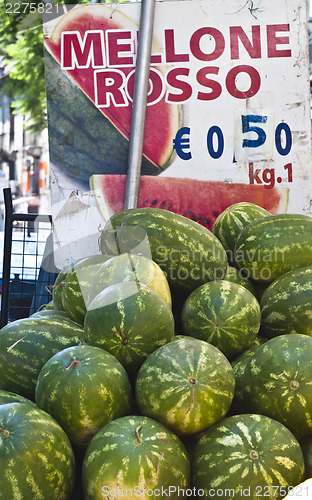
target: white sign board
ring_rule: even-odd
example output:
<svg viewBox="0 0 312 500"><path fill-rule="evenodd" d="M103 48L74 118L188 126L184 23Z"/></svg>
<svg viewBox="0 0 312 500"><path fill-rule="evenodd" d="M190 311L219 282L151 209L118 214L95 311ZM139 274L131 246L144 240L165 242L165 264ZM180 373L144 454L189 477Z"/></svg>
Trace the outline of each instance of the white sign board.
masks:
<svg viewBox="0 0 312 500"><path fill-rule="evenodd" d="M253 201L271 210L311 214L311 128L309 82L307 18L306 1L268 0L186 0L180 1L156 2L149 92L142 172L144 179L141 200L142 205L158 206L189 215L210 228L214 219L222 209L236 201ZM71 259L98 252L98 228L110 214L122 208L124 190L140 8L140 3L91 4L72 7L69 12L53 19L45 18L46 75L48 102L53 218L60 265Z"/></svg>

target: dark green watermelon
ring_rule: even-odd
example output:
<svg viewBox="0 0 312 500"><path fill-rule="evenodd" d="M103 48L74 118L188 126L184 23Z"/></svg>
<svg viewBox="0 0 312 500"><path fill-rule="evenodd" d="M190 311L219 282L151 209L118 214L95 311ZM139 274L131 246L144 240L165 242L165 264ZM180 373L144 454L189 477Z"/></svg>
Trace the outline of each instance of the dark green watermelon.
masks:
<svg viewBox="0 0 312 500"><path fill-rule="evenodd" d="M0 330L0 389L14 392L30 399L34 399L35 386L39 372L46 361L53 355L64 348L75 345L84 344L85 340L84 332L81 326L67 318L51 315L53 316L32 317L20 319L8 324Z"/></svg>
<svg viewBox="0 0 312 500"><path fill-rule="evenodd" d="M172 291L188 293L206 282L224 276L227 266L227 258L226 253L221 243L215 235L203 226L181 215L166 210L155 208L138 208L125 215L117 232L117 238L120 252L142 253L156 262L164 271Z"/></svg>
<svg viewBox="0 0 312 500"><path fill-rule="evenodd" d="M39 373L36 385L35 396L37 405L54 417L66 432L74 445L80 447L86 447L95 433L103 426L114 419L131 413L132 403L132 392L127 373L117 359L107 352L97 347L85 345L71 347L58 352L46 362Z"/></svg>
<svg viewBox="0 0 312 500"><path fill-rule="evenodd" d="M180 337L153 352L142 365L137 376L135 387L136 400L140 410L143 414L159 421L180 435L195 434L204 430L226 415L230 407L234 393L234 375L233 370L229 362L219 349L201 340L188 337Z"/></svg>
<svg viewBox="0 0 312 500"><path fill-rule="evenodd" d="M0 461L1 465L0 484L0 500L40 500L68 500L72 491L75 477L75 459L69 439L58 423L48 414L36 406L22 403L10 403L0 405Z"/></svg>
<svg viewBox="0 0 312 500"><path fill-rule="evenodd" d="M232 359L250 346L257 336L260 327L261 317L260 305L254 295L244 287L239 284L225 280L215 280L204 284L193 291L188 297L183 306L181 316L182 329L185 334L209 342L222 351L228 359Z"/></svg>
<svg viewBox="0 0 312 500"><path fill-rule="evenodd" d="M186 496L182 493L190 490L190 465L188 456L184 446L175 434L160 423L150 418L139 416L130 416L117 419L104 426L93 438L85 454L82 471L82 479L85 498L89 500L95 500L103 497L112 500L116 498L126 499L131 493L137 498L142 499L148 497L154 499L159 498L178 499Z"/></svg>
<svg viewBox="0 0 312 500"><path fill-rule="evenodd" d="M66 274L66 277L62 285L62 291L61 298L63 307L68 317L79 324L83 325L85 315L89 302L89 293L92 285L93 279L97 271L105 261L106 261L111 257L104 255L92 255L79 260Z"/></svg>
<svg viewBox="0 0 312 500"><path fill-rule="evenodd" d="M241 388L243 396L243 403L245 411L264 414L284 424L299 440L312 438L312 365L311 361L312 343L312 337L302 334L288 334L278 336L267 341L256 350L247 364L241 380Z"/></svg>
<svg viewBox="0 0 312 500"><path fill-rule="evenodd" d="M114 355L122 364L130 374L136 373L143 362L154 350L172 340L174 335L174 318L170 307L165 299L156 291L144 284L133 281L126 281L109 286L101 291L91 302L85 316L84 327L86 339L88 344L100 347Z"/></svg>
<svg viewBox="0 0 312 500"><path fill-rule="evenodd" d="M267 498L271 500L284 498L290 489L301 481L304 476L304 464L303 455L299 443L292 433L281 423L264 415L252 414L236 415L224 418L205 431L196 444L192 459L193 483L196 490L202 492L201 497L206 498L220 497L232 500Z"/></svg>

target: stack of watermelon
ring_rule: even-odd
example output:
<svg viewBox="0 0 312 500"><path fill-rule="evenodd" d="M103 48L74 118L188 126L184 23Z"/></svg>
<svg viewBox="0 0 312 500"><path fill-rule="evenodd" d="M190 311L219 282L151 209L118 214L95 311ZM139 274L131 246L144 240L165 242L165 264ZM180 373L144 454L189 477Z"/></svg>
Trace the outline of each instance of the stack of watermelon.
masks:
<svg viewBox="0 0 312 500"><path fill-rule="evenodd" d="M0 499L47 500L118 498L137 497L168 498L196 497L237 499L266 497L272 499L282 499L312 474L312 230L312 217L291 214L273 215L254 204L242 202L229 207L218 216L211 231L196 222L166 210L145 208L118 212L110 218L100 236L101 254L86 257L63 268L54 283L52 301L32 316L12 322L0 330L0 460L3 472L0 476Z"/></svg>

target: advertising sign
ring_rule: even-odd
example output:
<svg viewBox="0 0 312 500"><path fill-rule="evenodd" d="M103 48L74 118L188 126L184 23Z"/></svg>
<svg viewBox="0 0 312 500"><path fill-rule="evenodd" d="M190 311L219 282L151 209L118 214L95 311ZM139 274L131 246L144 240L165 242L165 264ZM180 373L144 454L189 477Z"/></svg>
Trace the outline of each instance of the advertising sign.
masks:
<svg viewBox="0 0 312 500"><path fill-rule="evenodd" d="M240 201L250 201L258 204L273 212L311 213L311 116L309 86L308 41L306 1L266 0L251 1L241 0L156 1L148 101L145 130L139 205L159 207L181 213L210 228L218 214L231 204ZM52 204L52 212L55 228L56 264L98 252L97 240L107 218L116 211L123 209L140 12L140 3L70 5L68 12L44 17L45 61L48 106Z"/></svg>

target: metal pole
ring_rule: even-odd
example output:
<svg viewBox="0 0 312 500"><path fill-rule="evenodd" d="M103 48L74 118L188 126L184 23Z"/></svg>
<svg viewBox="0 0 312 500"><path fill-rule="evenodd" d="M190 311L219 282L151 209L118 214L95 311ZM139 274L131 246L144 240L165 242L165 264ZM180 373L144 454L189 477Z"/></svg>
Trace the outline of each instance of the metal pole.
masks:
<svg viewBox="0 0 312 500"><path fill-rule="evenodd" d="M12 239L13 206L12 204L11 189L9 188L4 188L3 191L4 196L5 212L5 220L4 241L3 258L2 281L1 306L0 328L4 327L8 323L9 315L10 282L11 259Z"/></svg>
<svg viewBox="0 0 312 500"><path fill-rule="evenodd" d="M140 177L143 149L146 108L149 80L150 63L152 43L155 3L155 0L142 0L141 5L141 13L137 56L134 87L133 105L130 134L126 189L124 207L126 209L137 207L139 192Z"/></svg>

